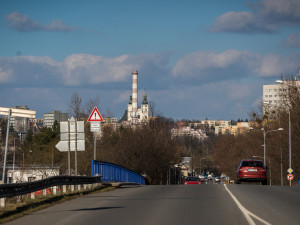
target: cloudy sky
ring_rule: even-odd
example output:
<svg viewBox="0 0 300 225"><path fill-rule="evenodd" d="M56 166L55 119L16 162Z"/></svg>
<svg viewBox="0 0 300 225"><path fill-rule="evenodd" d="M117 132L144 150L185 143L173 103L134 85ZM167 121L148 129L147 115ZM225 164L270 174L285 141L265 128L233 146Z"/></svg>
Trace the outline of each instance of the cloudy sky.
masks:
<svg viewBox="0 0 300 225"><path fill-rule="evenodd" d="M262 99L262 84L271 84L283 74L296 74L300 66L300 0L294 0L204 0L112 0L108 1L100 0L0 0L0 107L9 107L20 105L28 105L30 109L37 110L37 117L42 118L42 114L55 110L68 111L70 100L73 93L77 92L84 102L99 97L100 111L103 115L108 111L113 112L116 117L121 117L127 107L131 90L132 70L138 70L139 106L145 92L149 100L155 103L157 111L161 112L164 116L176 119L229 119L247 118L250 111L257 108Z"/></svg>

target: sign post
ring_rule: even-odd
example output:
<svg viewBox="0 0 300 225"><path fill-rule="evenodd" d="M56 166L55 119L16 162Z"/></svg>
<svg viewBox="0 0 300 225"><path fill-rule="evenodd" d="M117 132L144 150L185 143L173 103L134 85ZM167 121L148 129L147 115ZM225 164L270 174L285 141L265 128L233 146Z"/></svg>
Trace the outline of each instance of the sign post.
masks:
<svg viewBox="0 0 300 225"><path fill-rule="evenodd" d="M35 118L36 113L37 112L33 110L19 109L10 108L0 107L0 115L7 115L8 117L7 124L6 141L5 146L5 150L3 166L2 183L6 182L5 181L6 162L7 160L8 142L9 132L10 124L10 120L11 116L23 117L28 118Z"/></svg>
<svg viewBox="0 0 300 225"><path fill-rule="evenodd" d="M84 121L76 121L74 117L73 117L68 121L64 122L60 122L60 142L55 146L59 151L64 152L68 151L68 174L71 175L70 168L70 151L75 151L75 175L77 175L77 151L85 151L85 140L84 125Z"/></svg>
<svg viewBox="0 0 300 225"><path fill-rule="evenodd" d="M96 132L100 132L101 130L101 122L103 122L103 119L100 113L97 108L96 106L92 112L89 117L88 122L90 122L91 132L94 132L94 160L96 160Z"/></svg>

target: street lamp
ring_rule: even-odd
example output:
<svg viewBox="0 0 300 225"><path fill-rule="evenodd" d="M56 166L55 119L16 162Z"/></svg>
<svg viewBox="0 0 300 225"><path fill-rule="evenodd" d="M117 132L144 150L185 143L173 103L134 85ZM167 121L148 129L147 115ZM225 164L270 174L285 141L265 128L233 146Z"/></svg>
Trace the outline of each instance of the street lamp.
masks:
<svg viewBox="0 0 300 225"><path fill-rule="evenodd" d="M290 114L290 110L288 107L289 119L289 169L291 169L292 168L291 161L292 156L290 155L292 155L291 150L292 152L291 147L291 119ZM289 84L288 83L281 80L276 80L276 83L283 84L285 84L289 86L294 86ZM291 185L291 179L290 181L290 187Z"/></svg>
<svg viewBox="0 0 300 225"><path fill-rule="evenodd" d="M266 141L265 143L266 139L266 135L271 132L280 131L284 130L282 129L284 128L279 128L276 130L271 130L266 132L264 128L261 128L262 133L263 131L264 139L264 146L263 144L264 148L264 165L266 165Z"/></svg>
<svg viewBox="0 0 300 225"><path fill-rule="evenodd" d="M271 176L272 176L271 171L271 166L270 159L268 156L269 166L269 175L270 173L269 177L270 183L270 187L272 185L272 181ZM256 155L252 156L252 158L263 158L259 156L254 156Z"/></svg>
<svg viewBox="0 0 300 225"><path fill-rule="evenodd" d="M200 173L201 175L202 165L201 167L202 164L201 163L202 159L206 159L204 158L200 158Z"/></svg>

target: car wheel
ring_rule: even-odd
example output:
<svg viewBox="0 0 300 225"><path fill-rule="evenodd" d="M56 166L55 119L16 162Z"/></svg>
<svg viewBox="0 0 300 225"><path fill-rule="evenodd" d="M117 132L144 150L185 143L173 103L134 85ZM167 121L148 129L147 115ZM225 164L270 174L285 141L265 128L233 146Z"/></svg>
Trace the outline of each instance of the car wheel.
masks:
<svg viewBox="0 0 300 225"><path fill-rule="evenodd" d="M236 184L241 184L241 181L240 180L236 180Z"/></svg>

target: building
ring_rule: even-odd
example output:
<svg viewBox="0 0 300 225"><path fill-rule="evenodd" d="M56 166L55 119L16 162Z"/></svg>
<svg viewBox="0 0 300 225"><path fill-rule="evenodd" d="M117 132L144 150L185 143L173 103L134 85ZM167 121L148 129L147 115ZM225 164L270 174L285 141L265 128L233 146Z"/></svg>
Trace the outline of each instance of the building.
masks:
<svg viewBox="0 0 300 225"><path fill-rule="evenodd" d="M196 138L200 140L204 140L204 139L208 138L205 131L204 131L200 129L196 129L192 128L189 126L182 126L180 122L178 125L178 126L172 128L171 131L171 137L173 138L177 136L181 137L184 136L190 136Z"/></svg>
<svg viewBox="0 0 300 225"><path fill-rule="evenodd" d="M31 119L29 120L31 129L32 129L33 133L35 133L39 132L40 128L44 127L43 126L43 119L34 118L36 119Z"/></svg>
<svg viewBox="0 0 300 225"><path fill-rule="evenodd" d="M52 128L54 124L55 121L59 122L57 123L64 121L68 121L68 113L61 113L61 111L50 111L52 112L43 114L43 126L46 127Z"/></svg>
<svg viewBox="0 0 300 225"><path fill-rule="evenodd" d="M218 135L231 134L235 136L242 134L250 130L249 122L237 122L237 125L226 125L216 126L215 129L215 134Z"/></svg>
<svg viewBox="0 0 300 225"><path fill-rule="evenodd" d="M56 176L60 175L60 166L54 165L34 165L22 166L18 165L12 166L14 165L8 165L7 170L7 176L6 174L7 179L7 183L15 183L26 182L30 182L47 178L48 177Z"/></svg>
<svg viewBox="0 0 300 225"><path fill-rule="evenodd" d="M108 118L103 118L104 120L104 122L100 125L104 127L106 126L109 126L113 128L114 132L116 130L118 126L117 121L118 119L117 118L107 117Z"/></svg>
<svg viewBox="0 0 300 225"><path fill-rule="evenodd" d="M201 124L208 128L214 127L217 126L229 126L231 125L231 121L219 120L206 120L208 119L201 121Z"/></svg>
<svg viewBox="0 0 300 225"><path fill-rule="evenodd" d="M135 69L132 74L132 92L130 96L130 99L128 103L127 116L127 121L128 121L132 124L136 124L144 122L148 122L149 118L149 107L148 103L147 96L148 95L144 94L142 103L141 107L138 107L138 73ZM123 118L125 119L124 115Z"/></svg>
<svg viewBox="0 0 300 225"><path fill-rule="evenodd" d="M29 129L30 127L29 122L29 118L20 117L16 117L12 116L10 118L10 126L13 127L14 130L19 133L26 133ZM11 107L14 109L22 109L29 110L28 106L26 105L22 106L17 106Z"/></svg>
<svg viewBox="0 0 300 225"><path fill-rule="evenodd" d="M284 82L280 84L275 84L263 85L263 113L265 114L266 111L270 111L270 110L278 108L283 102L283 100L282 96L285 95L287 90L288 90L288 86L294 85L298 87L299 89L300 85L300 81L294 80L296 81L292 81Z"/></svg>
<svg viewBox="0 0 300 225"><path fill-rule="evenodd" d="M263 85L263 113L264 115L266 111L273 108L274 109L276 109L282 102L281 96L283 91L284 91L280 84L272 84L270 85Z"/></svg>

